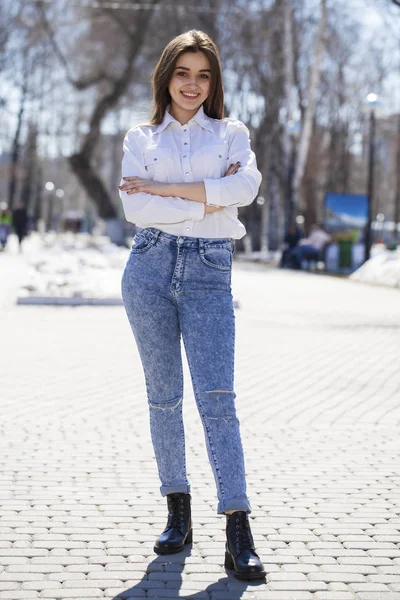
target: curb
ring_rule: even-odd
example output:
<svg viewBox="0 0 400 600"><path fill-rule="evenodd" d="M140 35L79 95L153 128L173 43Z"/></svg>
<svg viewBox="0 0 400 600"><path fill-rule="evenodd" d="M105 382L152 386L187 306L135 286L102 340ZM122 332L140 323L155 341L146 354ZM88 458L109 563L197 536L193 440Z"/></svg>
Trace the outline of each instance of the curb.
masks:
<svg viewBox="0 0 400 600"><path fill-rule="evenodd" d="M123 302L122 299L116 298L92 298L70 297L46 297L48 296L40 297L41 296L33 297L23 297L17 297L16 304L18 305L33 306L123 306ZM233 304L234 309L240 308L240 303L234 299Z"/></svg>
<svg viewBox="0 0 400 600"><path fill-rule="evenodd" d="M67 297L56 297L39 296L35 297L17 297L16 305L53 306L123 306L123 301L119 298L99 298Z"/></svg>

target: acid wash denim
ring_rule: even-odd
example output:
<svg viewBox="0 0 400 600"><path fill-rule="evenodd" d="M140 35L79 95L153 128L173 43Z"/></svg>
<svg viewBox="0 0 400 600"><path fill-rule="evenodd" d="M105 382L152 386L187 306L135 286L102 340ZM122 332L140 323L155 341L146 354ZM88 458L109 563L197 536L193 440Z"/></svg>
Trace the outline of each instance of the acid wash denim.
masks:
<svg viewBox="0 0 400 600"><path fill-rule="evenodd" d="M218 498L218 513L234 510L252 511L246 493L245 467L239 425L235 408L234 377L234 346L235 328L231 286L232 246L230 239L180 237L152 228L144 228L136 234L122 280L122 294L126 310L138 348L145 376L150 415L150 430L161 483L162 496L175 492L191 493L186 471L184 426L182 417L183 379L181 344L182 337L189 366L197 405L203 424L208 454L216 482Z"/></svg>

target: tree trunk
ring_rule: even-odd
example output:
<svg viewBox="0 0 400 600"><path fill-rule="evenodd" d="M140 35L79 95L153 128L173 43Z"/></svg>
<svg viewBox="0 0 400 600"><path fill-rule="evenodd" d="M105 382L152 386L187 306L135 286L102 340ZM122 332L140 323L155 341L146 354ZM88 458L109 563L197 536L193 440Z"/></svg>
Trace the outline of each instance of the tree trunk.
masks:
<svg viewBox="0 0 400 600"><path fill-rule="evenodd" d="M135 62L143 44L153 12L153 8L158 0L151 0L152 8L138 11L134 30L130 29L123 20L118 17L113 10L104 9L104 13L117 22L121 29L121 35L126 36L129 40L125 66L122 72L117 78L108 76L104 72L89 78L78 80L72 78L68 62L57 43L51 24L47 18L43 7L39 7L43 26L50 39L55 53L64 67L68 79L78 92L103 81L112 81L110 91L98 99L93 109L89 122L89 130L83 138L79 151L68 158L69 163L73 172L98 210L99 217L103 219L116 219L118 215L109 193L101 178L101 175L97 173L92 162L93 155L101 133L101 124L111 109L115 107L127 89L132 80Z"/></svg>
<svg viewBox="0 0 400 600"><path fill-rule="evenodd" d="M310 74L307 97L307 104L305 109L300 138L293 182L293 194L295 207L299 205L299 195L301 183L304 175L309 149L312 131L313 122L315 111L316 97L319 85L321 73L321 62L324 49L324 40L327 21L327 15L326 0L321 0L321 13L316 36L314 58Z"/></svg>
<svg viewBox="0 0 400 600"><path fill-rule="evenodd" d="M269 249L274 251L279 249L280 243L280 229L279 225L280 209L280 203L279 182L276 174L270 170L267 181L268 191L268 206L269 210L268 229L268 245Z"/></svg>
<svg viewBox="0 0 400 600"><path fill-rule="evenodd" d="M99 216L103 219L114 218L117 216L115 208L111 201L109 193L102 181L97 174L86 156L82 153L78 153L69 157L69 162L74 173L87 194L95 204L98 210Z"/></svg>
<svg viewBox="0 0 400 600"><path fill-rule="evenodd" d="M284 103L286 111L283 139L284 168L285 176L285 183L284 187L285 191L285 222L284 227L286 232L294 218L293 193L293 183L294 167L293 160L295 156L294 140L291 134L291 130L294 124L293 120L294 112L294 60L293 37L293 9L291 0L283 0L283 34L284 41L283 45L284 73L284 90L285 98Z"/></svg>
<svg viewBox="0 0 400 600"><path fill-rule="evenodd" d="M21 94L20 103L17 120L17 126L16 128L12 146L11 157L10 173L8 195L8 200L9 208L12 209L13 207L14 200L17 183L17 169L20 153L20 138L27 92L27 73L24 71L24 80L21 89Z"/></svg>
<svg viewBox="0 0 400 600"><path fill-rule="evenodd" d="M30 123L26 143L26 148L24 164L24 174L20 198L29 213L31 212L35 187L37 164L37 125L33 123Z"/></svg>
<svg viewBox="0 0 400 600"><path fill-rule="evenodd" d="M400 225L400 114L397 116L398 122L397 150L396 159L396 188L395 203L394 220L396 229L395 230L395 238L400 241L400 233L399 229Z"/></svg>

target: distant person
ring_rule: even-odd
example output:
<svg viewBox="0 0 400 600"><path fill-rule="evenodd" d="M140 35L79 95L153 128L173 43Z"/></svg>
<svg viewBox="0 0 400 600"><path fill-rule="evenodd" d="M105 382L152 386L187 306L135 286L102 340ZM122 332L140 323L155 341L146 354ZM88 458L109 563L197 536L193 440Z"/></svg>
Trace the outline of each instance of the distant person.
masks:
<svg viewBox="0 0 400 600"><path fill-rule="evenodd" d="M28 218L27 211L25 206L22 202L18 202L15 207L12 213L12 224L15 232L18 238L19 246L19 250L22 251L22 242L27 234L27 226Z"/></svg>
<svg viewBox="0 0 400 600"><path fill-rule="evenodd" d="M300 229L296 224L292 223L289 227L284 238L284 246L280 263L280 268L286 268L291 266L291 251L296 247L299 242L303 237L303 233Z"/></svg>
<svg viewBox="0 0 400 600"><path fill-rule="evenodd" d="M0 250L4 250L6 246L9 234L11 229L12 219L12 215L10 211L6 202L1 202L0 205Z"/></svg>
<svg viewBox="0 0 400 600"><path fill-rule="evenodd" d="M237 215L237 207L249 205L257 195L261 178L251 146L247 126L235 119L225 119L221 67L217 47L206 33L194 30L175 37L164 50L153 74L154 112L150 122L130 129L125 138L120 193L127 220L139 226L122 279L122 297L139 351L146 379L152 439L161 483L161 494L167 497L168 519L166 527L155 543L154 552L163 555L176 553L192 542L191 499L185 459L185 440L182 413L183 384L181 346L182 338L190 365L195 397L204 428L209 458L214 474L218 498L217 514L226 515L225 568L233 569L238 579L262 579L266 572L255 550L248 515L251 509L247 494L244 456L235 404L234 379L234 316L231 290L232 238L241 238L246 232ZM254 426L257 410L254 406Z"/></svg>
<svg viewBox="0 0 400 600"><path fill-rule="evenodd" d="M325 247L332 239L330 235L324 231L322 227L314 223L311 227L310 233L308 237L300 240L297 246L290 251L290 259L292 262L292 267L295 269L301 269L302 261L305 260L318 260Z"/></svg>

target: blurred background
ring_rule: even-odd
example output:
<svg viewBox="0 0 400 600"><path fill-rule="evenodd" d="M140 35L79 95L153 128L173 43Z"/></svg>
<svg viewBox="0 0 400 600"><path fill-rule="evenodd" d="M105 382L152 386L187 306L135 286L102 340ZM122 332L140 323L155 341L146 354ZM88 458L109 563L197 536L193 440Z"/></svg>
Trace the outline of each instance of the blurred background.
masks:
<svg viewBox="0 0 400 600"><path fill-rule="evenodd" d="M114 243L126 245L135 228L124 220L118 193L123 137L129 128L148 119L151 108L150 76L162 49L173 36L193 27L209 32L220 48L224 76L226 115L247 123L263 180L257 201L239 211L248 233L238 244L238 252L276 252L282 245L288 225L294 221L307 233L312 223L326 221L326 198L365 196L366 245L381 242L392 245L400 236L400 0L215 0L146 2L93 0L2 0L0 13L0 200L12 210L25 205L29 231L68 231L109 235Z"/></svg>

